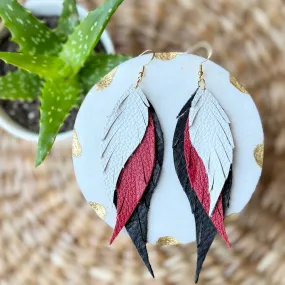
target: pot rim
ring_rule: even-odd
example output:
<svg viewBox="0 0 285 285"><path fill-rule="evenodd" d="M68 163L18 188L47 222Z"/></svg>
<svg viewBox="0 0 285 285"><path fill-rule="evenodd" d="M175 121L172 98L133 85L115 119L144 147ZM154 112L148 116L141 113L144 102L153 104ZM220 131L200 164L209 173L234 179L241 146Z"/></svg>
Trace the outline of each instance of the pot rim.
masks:
<svg viewBox="0 0 285 285"><path fill-rule="evenodd" d="M16 137L29 141L38 142L39 134L33 132L28 130L19 124L10 117L2 107L0 107L0 127ZM62 9L63 0L29 0L23 4L24 6L29 9L35 14L43 16L48 16L53 14L50 13L55 13L52 15L59 15L59 9ZM114 54L115 52L114 46L109 34L105 29L101 37L101 42L105 49L107 54ZM72 130L61 133L59 133L56 138L56 141L60 141L72 137L73 130ZM79 15L81 19L85 18L89 11L81 5L77 4ZM0 34L6 29L3 25L0 28ZM48 6L50 10L45 10ZM50 12L54 10L56 12ZM45 5L45 7L42 6Z"/></svg>

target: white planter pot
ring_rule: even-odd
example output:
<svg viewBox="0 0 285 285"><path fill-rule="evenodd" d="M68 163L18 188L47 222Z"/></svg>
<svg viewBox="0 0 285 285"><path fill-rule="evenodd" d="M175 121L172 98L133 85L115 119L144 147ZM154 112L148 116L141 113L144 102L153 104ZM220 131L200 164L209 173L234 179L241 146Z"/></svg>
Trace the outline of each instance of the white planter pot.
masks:
<svg viewBox="0 0 285 285"><path fill-rule="evenodd" d="M31 10L34 15L41 16L58 16L61 14L63 1L61 0L29 0L24 5L27 9ZM29 141L38 141L38 134L32 132L26 129L18 124L0 107L0 126L8 132L19 138ZM106 51L106 53L111 54L115 53L114 47L110 37L107 31L104 31L101 37L101 41ZM58 141L63 140L72 136L72 131L62 133L58 134L56 140ZM88 12L86 9L79 5L77 5L80 18L82 19L85 18Z"/></svg>

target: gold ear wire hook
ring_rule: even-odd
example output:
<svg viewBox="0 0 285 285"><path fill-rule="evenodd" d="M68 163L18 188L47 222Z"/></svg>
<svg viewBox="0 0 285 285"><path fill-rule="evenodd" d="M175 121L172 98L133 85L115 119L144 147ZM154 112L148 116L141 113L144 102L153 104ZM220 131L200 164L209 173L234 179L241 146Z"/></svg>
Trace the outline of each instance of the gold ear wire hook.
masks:
<svg viewBox="0 0 285 285"><path fill-rule="evenodd" d="M196 44L188 50L187 51L186 53L192 53L197 50L202 48L206 50L208 54L207 58L203 61L200 63L199 68L198 77L199 75L198 83L198 87L200 88L203 84L203 90L206 90L206 83L204 77L203 68L203 64L207 62L211 57L213 53L213 51L212 47L209 43L205 41L201 41Z"/></svg>
<svg viewBox="0 0 285 285"><path fill-rule="evenodd" d="M145 72L146 66L150 64L153 60L155 57L155 52L154 52L151 50L147 50L145 51L141 54L138 56L141 56L151 52L153 53L153 55L151 59L147 64L143 65L143 67L141 71L139 73L138 79L136 84L135 87L136 88L138 88L139 84L141 83Z"/></svg>

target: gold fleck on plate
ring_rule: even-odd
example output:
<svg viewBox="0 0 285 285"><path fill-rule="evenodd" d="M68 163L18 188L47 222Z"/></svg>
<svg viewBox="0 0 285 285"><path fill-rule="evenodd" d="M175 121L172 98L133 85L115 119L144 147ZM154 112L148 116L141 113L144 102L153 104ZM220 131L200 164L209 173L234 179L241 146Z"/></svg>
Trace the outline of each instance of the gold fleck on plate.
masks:
<svg viewBox="0 0 285 285"><path fill-rule="evenodd" d="M74 157L78 157L81 156L82 150L81 145L80 145L76 131L74 129L73 134L72 149L72 154Z"/></svg>
<svg viewBox="0 0 285 285"><path fill-rule="evenodd" d="M230 75L230 81L237 89L243 93L248 94L250 93L238 82L234 76Z"/></svg>
<svg viewBox="0 0 285 285"><path fill-rule="evenodd" d="M155 243L160 246L176 245L181 244L180 242L173 237L167 236L159 238L157 242Z"/></svg>
<svg viewBox="0 0 285 285"><path fill-rule="evenodd" d="M155 58L158 59L168 61L166 60L171 60L177 57L180 54L177 52L170 52L168 53L157 53L155 54Z"/></svg>
<svg viewBox="0 0 285 285"><path fill-rule="evenodd" d="M264 150L264 144L260 144L258 145L257 145L254 151L254 156L257 163L261 168L263 166Z"/></svg>
<svg viewBox="0 0 285 285"><path fill-rule="evenodd" d="M117 71L118 67L115 68L100 80L96 85L96 90L101 91L105 89L106 88L111 85L112 82Z"/></svg>
<svg viewBox="0 0 285 285"><path fill-rule="evenodd" d="M89 202L90 205L96 213L101 219L105 219L104 218L106 215L106 211L103 205L93 202Z"/></svg>

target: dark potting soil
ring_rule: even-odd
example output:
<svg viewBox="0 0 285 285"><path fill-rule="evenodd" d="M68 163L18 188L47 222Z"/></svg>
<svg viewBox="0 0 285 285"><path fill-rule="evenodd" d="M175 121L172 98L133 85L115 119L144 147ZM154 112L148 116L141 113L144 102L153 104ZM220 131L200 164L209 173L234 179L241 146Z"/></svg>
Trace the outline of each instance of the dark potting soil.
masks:
<svg viewBox="0 0 285 285"><path fill-rule="evenodd" d="M35 133L39 133L39 129L40 111L39 112L40 103L38 99L31 102L16 101L4 100L0 100L0 105L15 122L27 129ZM60 130L60 133L68 131L73 129L75 121L78 111L78 109L74 108L66 119ZM9 33L0 43L0 51L14 52L18 51L18 45L10 40L11 36ZM13 66L0 61L0 76L5 76L8 72L12 72L17 70L17 68ZM58 17L40 17L41 20L44 21L47 26L53 29L57 27ZM100 40L95 49L96 52L106 52Z"/></svg>

